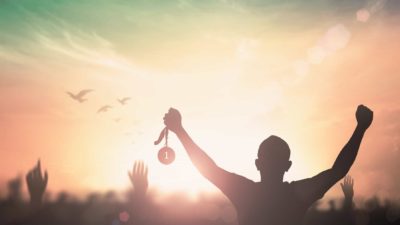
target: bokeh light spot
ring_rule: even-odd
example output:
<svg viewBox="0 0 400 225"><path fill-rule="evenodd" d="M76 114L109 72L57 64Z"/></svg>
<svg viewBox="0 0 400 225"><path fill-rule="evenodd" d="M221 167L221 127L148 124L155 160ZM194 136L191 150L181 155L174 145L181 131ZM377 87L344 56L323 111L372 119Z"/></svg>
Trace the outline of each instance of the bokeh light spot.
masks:
<svg viewBox="0 0 400 225"><path fill-rule="evenodd" d="M361 9L357 11L356 16L357 20L361 22L367 22L369 20L370 16L370 12L366 9Z"/></svg>
<svg viewBox="0 0 400 225"><path fill-rule="evenodd" d="M126 222L128 221L130 217L129 213L128 213L125 211L124 211L120 213L119 216L120 221L125 223Z"/></svg>

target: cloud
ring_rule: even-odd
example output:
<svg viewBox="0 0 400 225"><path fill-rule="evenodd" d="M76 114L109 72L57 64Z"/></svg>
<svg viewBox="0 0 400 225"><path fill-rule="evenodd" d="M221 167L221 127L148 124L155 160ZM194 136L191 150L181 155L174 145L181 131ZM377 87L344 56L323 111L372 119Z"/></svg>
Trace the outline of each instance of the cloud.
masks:
<svg viewBox="0 0 400 225"><path fill-rule="evenodd" d="M114 51L110 42L100 37L96 34L92 34L84 36L80 36L74 35L67 31L63 31L62 41L57 41L50 37L46 35L41 33L37 33L36 35L38 43L47 49L61 54L76 60L93 64L101 66L109 67L117 69L126 70L131 67L129 61L119 55ZM91 47L86 46L90 42Z"/></svg>

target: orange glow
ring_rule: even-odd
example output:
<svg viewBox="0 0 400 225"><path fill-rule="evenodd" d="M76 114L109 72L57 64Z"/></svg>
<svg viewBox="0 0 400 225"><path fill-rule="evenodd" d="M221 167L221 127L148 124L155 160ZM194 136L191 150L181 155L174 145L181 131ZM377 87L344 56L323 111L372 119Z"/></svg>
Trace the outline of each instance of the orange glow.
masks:
<svg viewBox="0 0 400 225"><path fill-rule="evenodd" d="M390 128L390 124L397 118L399 89L398 66L394 59L400 58L399 51L394 51L390 43L398 43L400 32L389 27L373 24L368 28L351 29L341 23L322 30L310 30L299 36L289 36L286 29L273 27L266 34L233 35L224 30L199 37L190 36L175 46L167 47L161 44L147 48L142 58L129 48L124 57L102 45L97 48L85 48L73 54L66 50L67 46L47 39L40 39L50 50L49 57L55 54L54 63L41 67L27 60L26 67L4 68L4 78L9 85L0 84L0 97L1 107L0 122L2 129L0 135L1 166L9 170L0 170L1 184L18 173L23 174L31 168L38 158L42 158L42 166L49 171L49 187L51 191L71 190L79 192L112 189L123 190L130 187L127 171L131 169L135 160L143 160L149 165L150 187L166 192L183 191L194 195L201 191L215 192L215 188L197 172L174 135L170 133L170 146L176 151L176 161L168 167L157 161L157 152L161 146L154 146L153 142L163 127L162 120L164 113L172 106L182 111L184 125L193 138L219 165L227 170L258 180L258 173L254 165L254 161L259 143L271 134L278 135L287 141L292 150L293 166L284 178L289 181L310 177L331 166L340 150L346 142L356 124L354 114L357 105L361 103L367 105L376 112L377 118L366 137L357 160L351 172L357 180L364 184L372 181L362 177L364 169L373 167L371 161L385 158L379 152L384 149L394 149L398 141L392 136L395 128ZM86 103L79 103L66 96L65 91L76 92L85 88L94 88ZM360 195L370 195L380 189L379 185L364 187L360 183ZM97 109L106 103L114 106L108 113L96 113ZM116 99L129 95L133 99L123 107ZM396 189L394 184L381 192L387 196ZM390 180L381 176L382 172L373 171L370 176ZM339 192L334 189L330 195Z"/></svg>

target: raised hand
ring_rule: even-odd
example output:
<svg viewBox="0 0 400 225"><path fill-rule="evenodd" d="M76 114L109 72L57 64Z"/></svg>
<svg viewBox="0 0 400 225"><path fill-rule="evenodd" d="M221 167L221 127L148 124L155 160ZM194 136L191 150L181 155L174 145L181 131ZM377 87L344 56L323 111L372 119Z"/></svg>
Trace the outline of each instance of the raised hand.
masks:
<svg viewBox="0 0 400 225"><path fill-rule="evenodd" d="M37 206L41 204L42 202L42 198L46 188L48 181L48 174L46 170L43 177L43 174L42 176L41 165L40 160L38 160L37 164L33 169L28 172L26 176L26 180L30 197L31 201L31 204Z"/></svg>
<svg viewBox="0 0 400 225"><path fill-rule="evenodd" d="M364 129L366 129L371 125L373 118L373 113L370 109L363 105L359 105L356 112L356 117L358 124L358 126Z"/></svg>
<svg viewBox="0 0 400 225"><path fill-rule="evenodd" d="M148 169L146 165L145 165L143 161L135 161L132 171L133 172L128 171L128 175L134 188L134 192L136 196L137 195L143 196L146 194L148 187Z"/></svg>
<svg viewBox="0 0 400 225"><path fill-rule="evenodd" d="M170 108L168 112L169 113L166 113L163 119L165 124L167 128L175 133L180 132L178 131L182 130L181 115L179 111L173 108Z"/></svg>
<svg viewBox="0 0 400 225"><path fill-rule="evenodd" d="M353 191L354 181L351 176L347 175L344 179L343 183L341 183L341 187L344 194L346 200L352 200L354 195L354 189Z"/></svg>

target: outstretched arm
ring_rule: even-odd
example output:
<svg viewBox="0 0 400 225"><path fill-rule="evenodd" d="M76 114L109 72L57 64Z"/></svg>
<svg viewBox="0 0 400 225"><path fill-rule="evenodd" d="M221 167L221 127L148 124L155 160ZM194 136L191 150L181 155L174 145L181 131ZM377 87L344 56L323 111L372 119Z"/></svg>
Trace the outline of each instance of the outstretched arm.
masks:
<svg viewBox="0 0 400 225"><path fill-rule="evenodd" d="M356 114L356 118L358 123L353 134L347 143L340 152L331 169L331 173L330 177L334 183L335 183L341 179L347 174L354 162L356 157L363 137L365 132L368 128L372 122L373 118L373 112L368 108L360 104L357 109Z"/></svg>
<svg viewBox="0 0 400 225"><path fill-rule="evenodd" d="M245 178L233 173L228 172L218 166L192 139L183 127L181 121L181 116L179 112L175 109L171 108L164 118L164 122L167 128L175 133L184 147L190 159L195 166L201 174L220 189L231 201L236 202L237 198L237 193L240 193L241 189L244 184L248 184L253 182Z"/></svg>
<svg viewBox="0 0 400 225"><path fill-rule="evenodd" d="M218 175L215 173L220 173L222 169L218 167L214 161L195 143L189 135L184 128L181 128L183 129L176 133L178 137L188 154L190 159L195 166L203 176L204 176L208 179L212 179L213 174L214 175Z"/></svg>
<svg viewBox="0 0 400 225"><path fill-rule="evenodd" d="M164 123L168 129L174 132L177 136L184 147L190 159L195 166L203 176L212 181L214 177L221 173L226 172L218 167L212 159L195 143L183 127L182 125L181 118L179 111L171 107L166 115L165 113Z"/></svg>
<svg viewBox="0 0 400 225"><path fill-rule="evenodd" d="M347 143L343 148L331 168L309 179L299 181L299 185L306 186L307 191L301 191L305 194L301 197L307 200L315 200L315 199L323 196L326 191L346 175L350 169L354 162L356 157L363 137L365 132L368 128L372 122L373 118L373 112L368 108L362 105L359 105L356 112L356 118L358 123L351 137Z"/></svg>

